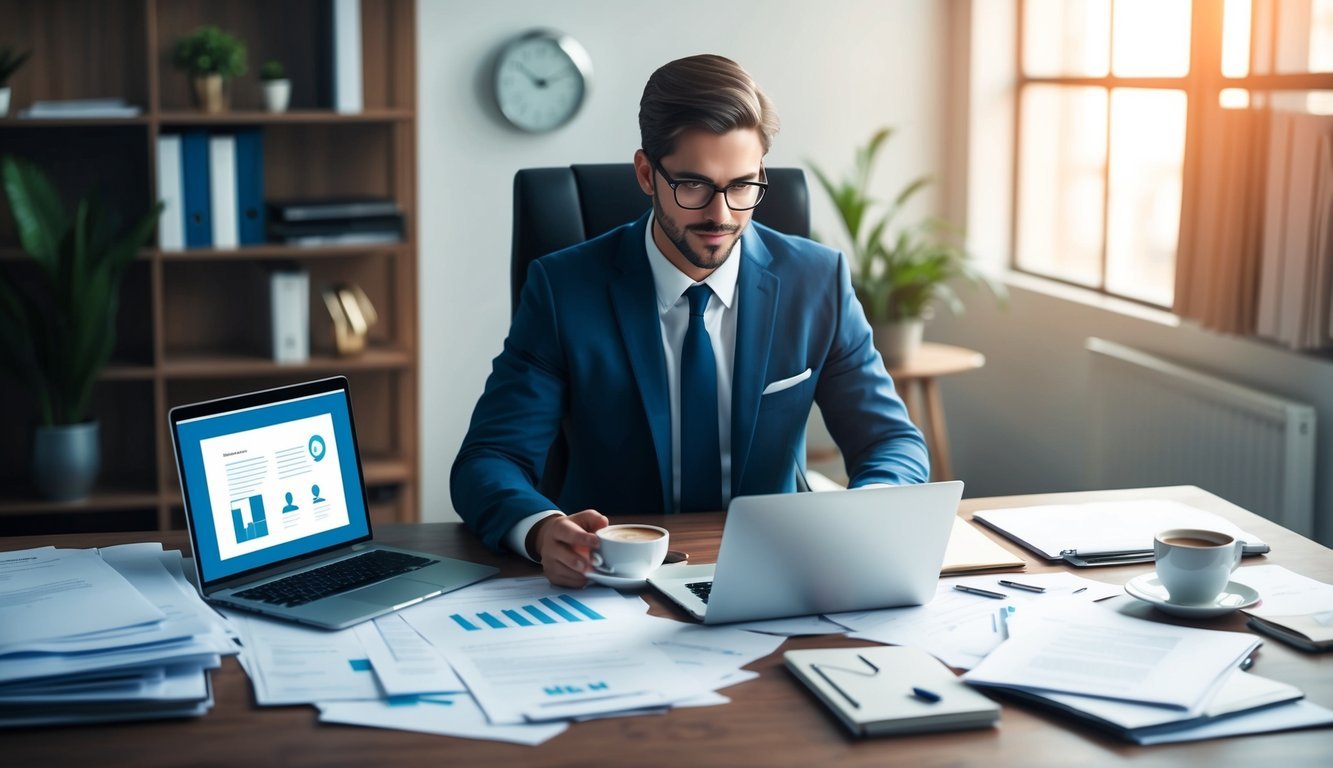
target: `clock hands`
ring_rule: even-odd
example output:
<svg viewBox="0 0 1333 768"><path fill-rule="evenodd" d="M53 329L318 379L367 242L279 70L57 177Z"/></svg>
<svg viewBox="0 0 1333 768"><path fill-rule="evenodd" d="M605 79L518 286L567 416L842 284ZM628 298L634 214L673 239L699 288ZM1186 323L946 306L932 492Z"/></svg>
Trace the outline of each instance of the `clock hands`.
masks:
<svg viewBox="0 0 1333 768"><path fill-rule="evenodd" d="M514 61L515 66L519 70L539 89L543 89L549 86L553 81L570 77L571 73L568 69L562 69L544 76L540 76L531 71L522 61Z"/></svg>

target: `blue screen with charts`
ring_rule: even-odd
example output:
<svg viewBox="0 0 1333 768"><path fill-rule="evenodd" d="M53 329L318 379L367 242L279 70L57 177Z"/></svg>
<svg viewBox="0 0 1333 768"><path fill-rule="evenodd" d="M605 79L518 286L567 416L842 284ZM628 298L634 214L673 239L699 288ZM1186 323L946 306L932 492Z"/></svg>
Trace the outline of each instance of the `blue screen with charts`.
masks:
<svg viewBox="0 0 1333 768"><path fill-rule="evenodd" d="M346 392L337 390L176 422L176 433L189 515L203 582L207 583L367 537L369 526Z"/></svg>

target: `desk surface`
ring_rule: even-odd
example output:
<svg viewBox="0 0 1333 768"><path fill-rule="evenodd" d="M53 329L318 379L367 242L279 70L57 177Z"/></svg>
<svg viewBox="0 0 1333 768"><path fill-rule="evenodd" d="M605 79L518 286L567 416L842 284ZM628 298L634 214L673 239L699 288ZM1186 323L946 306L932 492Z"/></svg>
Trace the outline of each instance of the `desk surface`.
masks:
<svg viewBox="0 0 1333 768"><path fill-rule="evenodd" d="M1124 743L1054 716L1006 703L998 729L854 741L781 665L783 649L866 645L840 636L789 639L778 652L751 665L761 678L724 690L734 702L720 707L676 710L660 716L616 718L573 725L567 732L537 748L395 731L321 724L310 706L256 708L248 679L233 658L213 673L216 707L205 717L189 720L0 731L0 749L8 765L246 765L353 766L442 765L534 766L616 764L691 766L708 765L879 765L1098 766L1132 760L1135 765L1326 765L1333 748L1333 729L1144 748ZM1267 557L1247 558L1246 564L1275 563L1326 582L1333 582L1333 551L1192 487L1166 489L1059 494L964 500L960 514L968 520L975 509L1145 497L1174 498L1215 511L1264 539L1273 549ZM381 526L376 537L386 542L499 565L506 576L535 574L536 567L515 557L498 557L484 549L459 523ZM1268 639L1256 658L1255 673L1299 686L1311 701L1333 708L1333 654L1310 655ZM696 563L716 560L722 514L637 518L670 528L673 547L689 552ZM145 533L0 538L0 551L47 545L84 548L145 539ZM1080 575L1120 583L1151 568L1143 564L1082 570ZM1235 614L1205 621L1161 620L1244 632L1244 616ZM981 529L1027 560L1030 573L1065 569L1035 560L1031 554ZM684 618L648 591L653 614ZM167 547L189 548L183 532L162 535Z"/></svg>

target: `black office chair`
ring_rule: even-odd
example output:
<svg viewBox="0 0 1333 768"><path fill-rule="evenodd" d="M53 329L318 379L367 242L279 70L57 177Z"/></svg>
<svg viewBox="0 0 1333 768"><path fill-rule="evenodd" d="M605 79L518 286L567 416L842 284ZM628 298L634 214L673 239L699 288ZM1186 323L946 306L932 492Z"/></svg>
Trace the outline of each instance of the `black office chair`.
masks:
<svg viewBox="0 0 1333 768"><path fill-rule="evenodd" d="M530 263L539 257L584 241L637 218L649 209L651 201L638 186L632 163L575 165L566 167L523 169L516 173L514 183L514 211L511 259L511 316L516 310ZM781 232L808 237L810 233L809 200L804 171L798 168L770 168L765 171L770 185L761 204L755 210L754 219Z"/></svg>
<svg viewBox="0 0 1333 768"><path fill-rule="evenodd" d="M566 167L523 169L515 174L513 234L511 256L511 316L516 312L530 263L540 257L594 237L637 218L650 208L651 200L638 186L632 163L574 165ZM761 204L755 209L754 220L785 233L808 237L810 232L808 191L804 171L798 168L770 168L766 170L769 186ZM558 499L567 466L567 446L563 433L559 434L549 451L538 490L552 500Z"/></svg>

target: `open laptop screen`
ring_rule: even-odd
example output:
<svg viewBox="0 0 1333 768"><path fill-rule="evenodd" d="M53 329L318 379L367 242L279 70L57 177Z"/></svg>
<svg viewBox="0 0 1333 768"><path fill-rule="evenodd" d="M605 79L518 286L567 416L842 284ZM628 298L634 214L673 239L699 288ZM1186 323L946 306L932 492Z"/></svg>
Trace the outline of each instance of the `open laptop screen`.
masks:
<svg viewBox="0 0 1333 768"><path fill-rule="evenodd" d="M204 584L371 537L345 379L330 380L174 409L173 432L193 544Z"/></svg>

